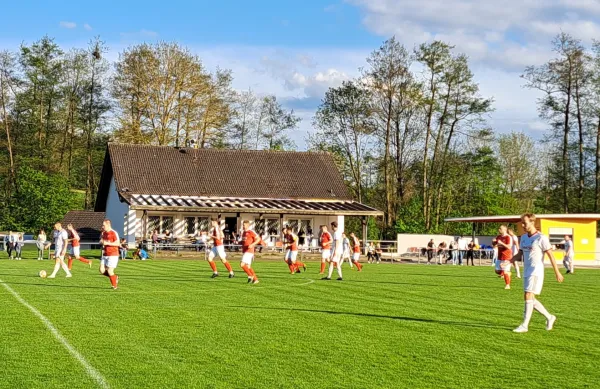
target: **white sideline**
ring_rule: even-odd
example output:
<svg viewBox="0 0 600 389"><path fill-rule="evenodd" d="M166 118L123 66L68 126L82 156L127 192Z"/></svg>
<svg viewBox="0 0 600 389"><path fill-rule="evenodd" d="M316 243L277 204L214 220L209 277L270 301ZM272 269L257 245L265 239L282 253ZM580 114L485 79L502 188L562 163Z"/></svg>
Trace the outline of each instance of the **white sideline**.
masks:
<svg viewBox="0 0 600 389"><path fill-rule="evenodd" d="M67 350L85 369L89 376L96 381L101 388L109 389L110 387L104 377L69 343L50 321L34 307L26 301L15 291L2 280L0 278L0 284L20 302L24 306L30 310L34 315L38 317L54 336Z"/></svg>

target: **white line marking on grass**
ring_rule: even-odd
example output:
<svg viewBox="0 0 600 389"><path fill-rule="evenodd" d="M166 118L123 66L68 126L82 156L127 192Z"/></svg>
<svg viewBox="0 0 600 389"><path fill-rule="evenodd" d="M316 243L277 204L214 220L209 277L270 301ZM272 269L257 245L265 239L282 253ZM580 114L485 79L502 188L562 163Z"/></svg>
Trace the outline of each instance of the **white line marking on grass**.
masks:
<svg viewBox="0 0 600 389"><path fill-rule="evenodd" d="M20 302L24 306L30 310L34 315L38 317L54 336L67 350L85 369L89 376L97 382L100 387L108 389L110 387L104 377L76 350L47 318L34 307L25 300L14 290L0 279L0 284Z"/></svg>

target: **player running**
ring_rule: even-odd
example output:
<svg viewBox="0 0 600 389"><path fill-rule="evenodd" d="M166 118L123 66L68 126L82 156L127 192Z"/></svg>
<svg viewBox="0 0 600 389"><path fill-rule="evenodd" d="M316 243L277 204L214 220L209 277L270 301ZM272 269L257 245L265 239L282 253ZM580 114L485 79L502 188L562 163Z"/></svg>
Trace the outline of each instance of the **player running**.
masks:
<svg viewBox="0 0 600 389"><path fill-rule="evenodd" d="M81 257L80 252L80 237L70 222L67 226L67 230L70 234L69 241L71 246L71 250L68 259L68 267L70 271L72 269L73 257L78 260L89 265L90 269L92 265L92 261L85 258Z"/></svg>
<svg viewBox="0 0 600 389"><path fill-rule="evenodd" d="M55 246L54 259L55 257L55 266L53 271L48 278L55 278L58 271L61 267L65 272L67 278L73 277L64 261L64 259L68 243L68 235L67 231L63 229L61 223L57 222L54 226L53 238Z"/></svg>
<svg viewBox="0 0 600 389"><path fill-rule="evenodd" d="M300 261L297 260L298 252L298 236L294 234L291 228L286 225L283 230L285 242L287 244L285 258L284 256L284 261L288 264L291 274L300 273L299 267L302 267L306 272L306 265Z"/></svg>
<svg viewBox="0 0 600 389"><path fill-rule="evenodd" d="M113 289L116 290L118 287L119 277L114 272L118 264L119 258L119 252L120 242L118 233L111 228L111 221L108 219L104 219L102 227L102 233L101 237L102 253L101 261L99 270L101 274L107 276L110 280Z"/></svg>
<svg viewBox="0 0 600 389"><path fill-rule="evenodd" d="M210 237L213 241L213 247L208 256L208 261L210 266L213 271L212 279L218 277L218 272L215 262L214 264L214 259L217 255L223 264L229 272L229 278L233 278L234 274L233 270L231 266L227 260L223 242L224 237L219 225L219 221L216 219L212 219L211 222L212 227L210 231Z"/></svg>
<svg viewBox="0 0 600 389"><path fill-rule="evenodd" d="M511 236L512 240L512 247L513 259L512 263L515 268L516 274L517 274L517 278L521 279L520 267L518 262L515 258L519 251L519 239L511 228L508 228L508 234Z"/></svg>
<svg viewBox="0 0 600 389"><path fill-rule="evenodd" d="M328 259L329 265L329 269L328 276L321 279L330 280L333 272L334 266L337 270L338 276L337 281L342 281L343 280L342 276L341 261L343 253L343 245L341 231L338 231L338 227L337 222L332 222L331 225L333 233L333 251L330 258Z"/></svg>
<svg viewBox="0 0 600 389"><path fill-rule="evenodd" d="M501 225L499 229L499 235L495 239L498 252L498 255L495 267L496 274L504 278L505 284L505 289L510 289L511 277L511 261L513 257L512 250L512 237L508 234L506 225Z"/></svg>
<svg viewBox="0 0 600 389"><path fill-rule="evenodd" d="M359 272L363 271L362 270L362 266L359 262L360 254L360 241L353 232L349 234L352 241L353 246L352 263L355 265Z"/></svg>
<svg viewBox="0 0 600 389"><path fill-rule="evenodd" d="M331 256L331 246L333 239L332 235L327 231L327 225L320 225L321 232L319 238L319 240L322 252L322 257L320 273L318 273L322 275L325 271L326 263L327 261L328 263Z"/></svg>
<svg viewBox="0 0 600 389"><path fill-rule="evenodd" d="M563 264L567 271L566 274L574 274L574 266L573 262L574 258L574 250L573 243L572 239L570 235L565 235L565 242L564 246L565 254L563 260Z"/></svg>
<svg viewBox="0 0 600 389"><path fill-rule="evenodd" d="M243 253L240 265L243 270L245 271L248 276L248 283L256 284L260 283L254 271L251 266L254 256L255 246L261 244L262 240L254 231L250 229L250 223L248 220L244 220L242 224L243 225L242 242L242 251Z"/></svg>
<svg viewBox="0 0 600 389"><path fill-rule="evenodd" d="M534 309L543 315L546 319L546 330L552 330L554 324L556 320L556 316L550 314L542 304L535 296L541 294L544 278L544 254L548 257L551 263L557 282L562 283L564 279L557 266L548 237L536 230L535 225L536 218L534 214L525 214L521 216L522 225L526 233L521 237L520 244L520 251L518 255L522 256L524 265L524 292L525 306L523 323L513 331L519 333L523 333L528 332L528 328Z"/></svg>

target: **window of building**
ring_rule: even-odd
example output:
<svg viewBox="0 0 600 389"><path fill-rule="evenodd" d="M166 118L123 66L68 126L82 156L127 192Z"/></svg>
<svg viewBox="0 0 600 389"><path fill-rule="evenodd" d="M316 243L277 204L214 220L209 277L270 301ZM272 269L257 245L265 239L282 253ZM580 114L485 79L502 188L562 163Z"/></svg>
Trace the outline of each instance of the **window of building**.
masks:
<svg viewBox="0 0 600 389"><path fill-rule="evenodd" d="M573 228L550 228L548 233L549 237L550 244L555 246L559 249L564 249L565 236L570 235L573 241Z"/></svg>
<svg viewBox="0 0 600 389"><path fill-rule="evenodd" d="M209 225L209 217L195 217L191 216L184 218L184 229L187 235L199 235L203 231L208 231Z"/></svg>
<svg viewBox="0 0 600 389"><path fill-rule="evenodd" d="M168 230L173 232L174 220L173 216L148 216L147 229L149 235L152 234L155 229L158 230L158 234L163 234Z"/></svg>

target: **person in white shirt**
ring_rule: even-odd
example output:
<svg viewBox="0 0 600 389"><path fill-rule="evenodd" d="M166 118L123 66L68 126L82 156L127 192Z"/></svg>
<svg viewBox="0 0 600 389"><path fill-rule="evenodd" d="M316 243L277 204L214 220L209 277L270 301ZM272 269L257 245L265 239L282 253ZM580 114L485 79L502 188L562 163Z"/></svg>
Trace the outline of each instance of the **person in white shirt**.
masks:
<svg viewBox="0 0 600 389"><path fill-rule="evenodd" d="M350 247L350 241L349 239L344 232L342 232L343 252L341 264L343 264L343 262L347 260L351 269L353 268L353 264L351 260Z"/></svg>
<svg viewBox="0 0 600 389"><path fill-rule="evenodd" d="M54 256L55 260L55 265L54 269L52 273L48 278L54 278L61 267L65 272L67 278L72 277L67 265L64 261L65 255L67 249L68 241L68 234L66 230L62 228L61 222L57 222L54 226L53 238L55 246Z"/></svg>
<svg viewBox="0 0 600 389"><path fill-rule="evenodd" d="M564 247L565 253L563 261L563 264L567 271L567 274L574 274L574 267L573 263L574 257L574 247L571 235L566 235L565 240Z"/></svg>
<svg viewBox="0 0 600 389"><path fill-rule="evenodd" d="M514 259L517 254L518 254L519 250L519 239L511 228L508 228L508 234L511 236L512 240L512 247L513 259L512 264L515 269L517 277L517 278L521 278L520 268L518 263L519 262Z"/></svg>
<svg viewBox="0 0 600 389"><path fill-rule="evenodd" d="M557 281L561 284L564 279L557 266L548 237L536 230L535 223L536 218L534 214L522 214L521 219L522 225L526 233L521 237L520 244L520 250L518 256L522 257L524 265L524 298L525 302L524 319L521 325L512 331L519 333L524 333L528 332L528 328L534 309L543 315L546 319L546 330L552 330L557 317L549 313L536 296L541 294L544 278L544 256L548 257L553 268Z"/></svg>
<svg viewBox="0 0 600 389"><path fill-rule="evenodd" d="M342 232L338 230L338 226L337 222L332 222L331 224L333 235L332 253L330 258L328 259L329 265L329 269L328 276L322 279L331 280L332 275L334 267L337 269L338 276L337 280L342 282L342 274L341 263L343 252L343 243Z"/></svg>

